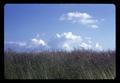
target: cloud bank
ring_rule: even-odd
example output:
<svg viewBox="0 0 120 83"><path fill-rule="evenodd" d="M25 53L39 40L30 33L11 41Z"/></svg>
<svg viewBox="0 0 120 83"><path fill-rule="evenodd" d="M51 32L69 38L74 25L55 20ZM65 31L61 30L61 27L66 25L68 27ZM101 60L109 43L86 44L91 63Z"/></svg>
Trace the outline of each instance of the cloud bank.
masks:
<svg viewBox="0 0 120 83"><path fill-rule="evenodd" d="M20 47L25 47L22 49L27 48L32 49L32 48L36 49L35 48L39 49L40 48L44 50L47 49L58 49L62 50L71 51L75 49L90 49L97 50L101 50L103 49L99 42L93 42L91 37L83 37L79 35L77 35L71 32L64 32L62 33L56 33L54 37L50 38L52 39L48 41L46 41L40 38L39 38L38 34L35 38L33 38L28 42L13 42L9 41L11 42L6 42L6 44L17 45L18 49Z"/></svg>

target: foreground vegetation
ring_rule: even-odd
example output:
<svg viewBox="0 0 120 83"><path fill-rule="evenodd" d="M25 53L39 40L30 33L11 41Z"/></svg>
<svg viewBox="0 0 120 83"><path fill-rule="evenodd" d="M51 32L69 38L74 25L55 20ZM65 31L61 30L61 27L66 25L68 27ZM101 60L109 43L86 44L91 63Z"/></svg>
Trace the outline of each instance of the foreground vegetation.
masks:
<svg viewBox="0 0 120 83"><path fill-rule="evenodd" d="M111 51L103 52L105 51L99 52L98 52L90 50L76 50L71 52L59 51L51 51L53 52L48 51L40 52L39 53L31 52L27 53L27 52L22 53L18 53L10 51L4 53L4 64L5 68L4 69L5 79L114 79L116 75L115 62L115 51Z"/></svg>

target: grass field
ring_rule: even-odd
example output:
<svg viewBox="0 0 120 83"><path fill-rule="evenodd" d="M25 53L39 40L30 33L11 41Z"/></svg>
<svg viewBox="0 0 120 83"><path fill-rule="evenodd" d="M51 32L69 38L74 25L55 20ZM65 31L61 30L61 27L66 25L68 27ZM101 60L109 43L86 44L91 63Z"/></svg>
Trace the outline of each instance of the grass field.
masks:
<svg viewBox="0 0 120 83"><path fill-rule="evenodd" d="M4 55L4 69L5 79L114 79L116 75L115 56L115 51L106 51L98 52L90 50L75 50L71 52L61 51L54 51L50 52L50 51L39 52L39 53L32 52L26 53L28 52L19 53L11 51L5 52Z"/></svg>

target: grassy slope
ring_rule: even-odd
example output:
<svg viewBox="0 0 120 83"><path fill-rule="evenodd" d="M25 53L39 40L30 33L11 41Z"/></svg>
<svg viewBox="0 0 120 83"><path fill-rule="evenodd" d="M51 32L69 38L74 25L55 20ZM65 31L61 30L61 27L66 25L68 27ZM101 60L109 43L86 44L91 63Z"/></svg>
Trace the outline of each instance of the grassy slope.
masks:
<svg viewBox="0 0 120 83"><path fill-rule="evenodd" d="M114 51L102 52L85 51L79 51L78 50L71 52L72 53L58 51L56 52L49 52L49 51L38 53L21 53L9 52L5 52L4 58L5 70L5 78L8 79L114 79L116 71L115 70L115 53Z"/></svg>

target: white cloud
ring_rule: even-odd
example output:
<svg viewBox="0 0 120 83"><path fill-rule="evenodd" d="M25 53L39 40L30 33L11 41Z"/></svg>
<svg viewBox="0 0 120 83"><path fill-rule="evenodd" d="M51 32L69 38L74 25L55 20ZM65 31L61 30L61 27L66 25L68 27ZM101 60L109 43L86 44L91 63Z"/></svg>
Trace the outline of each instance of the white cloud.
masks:
<svg viewBox="0 0 120 83"><path fill-rule="evenodd" d="M53 48L63 49L69 51L73 50L74 48L78 46L77 44L81 42L82 42L82 40L81 36L76 35L71 32L64 32L62 33L58 34L60 33L56 33L56 36L54 40L53 38L53 40L49 42L50 47Z"/></svg>
<svg viewBox="0 0 120 83"><path fill-rule="evenodd" d="M89 14L85 13L77 12L71 12L67 13L67 16L73 18L71 17L75 18L73 17L78 18L82 18L87 19L92 18Z"/></svg>
<svg viewBox="0 0 120 83"><path fill-rule="evenodd" d="M80 39L79 40L81 39L80 36L74 35L73 36L72 32L67 32L69 33L63 33L66 38L67 39L76 40Z"/></svg>
<svg viewBox="0 0 120 83"><path fill-rule="evenodd" d="M98 23L98 20L93 18L90 14L86 13L78 12L68 12L67 14L63 14L60 18L61 21L65 21L66 20L70 21L74 23L80 23L89 27L94 28L98 28L97 21Z"/></svg>
<svg viewBox="0 0 120 83"><path fill-rule="evenodd" d="M39 45L46 46L48 44L44 43L46 42L41 39L32 38L34 39L31 40L34 45Z"/></svg>
<svg viewBox="0 0 120 83"><path fill-rule="evenodd" d="M93 24L97 22L97 20L90 19L82 18L83 19L79 19L79 23L80 22L83 24L88 25Z"/></svg>
<svg viewBox="0 0 120 83"><path fill-rule="evenodd" d="M65 39L77 41L82 41L82 40L81 36L74 35L72 32L65 32L61 34L56 33L58 34L55 35L59 38L64 37Z"/></svg>
<svg viewBox="0 0 120 83"><path fill-rule="evenodd" d="M19 49L19 45L21 47L27 48L31 48L41 46L47 47L47 43L41 39L33 38L34 39L30 39L32 40L28 42L15 42L11 41L9 42L5 42L5 44L13 45L14 46L18 46Z"/></svg>
<svg viewBox="0 0 120 83"><path fill-rule="evenodd" d="M9 42L5 42L8 44L15 44L21 46L26 46L28 44L24 42L15 42L11 41Z"/></svg>
<svg viewBox="0 0 120 83"><path fill-rule="evenodd" d="M58 39L54 39L58 41L55 41L54 42L56 49L57 48L64 49L68 51L74 50L74 48L79 49L83 48L86 49L101 50L102 50L102 46L97 42L98 43L94 43L94 40L93 42L91 37L81 37L80 35L76 35L71 32L64 32L60 34L58 33L56 34L56 38ZM55 43L56 42L56 45Z"/></svg>
<svg viewBox="0 0 120 83"><path fill-rule="evenodd" d="M63 49L69 51L73 50L72 46L71 48L70 45L68 43L64 43L62 46Z"/></svg>
<svg viewBox="0 0 120 83"><path fill-rule="evenodd" d="M102 50L102 46L97 42L95 45L96 49L101 50Z"/></svg>
<svg viewBox="0 0 120 83"><path fill-rule="evenodd" d="M57 33L56 36L59 38L62 36Z"/></svg>
<svg viewBox="0 0 120 83"><path fill-rule="evenodd" d="M52 50L53 49L62 49L67 51L71 51L75 49L84 49L82 48L87 49L102 50L102 46L98 43L100 42L94 43L93 42L91 37L83 37L79 35L74 34L71 32L64 32L62 33L56 33L56 37L52 37L51 40L50 40L46 42L43 40L39 38L33 38L28 42L6 42L9 44L13 46L17 46L18 50L19 48L19 46L27 49L31 49L40 48L40 49L42 48L43 50L48 49Z"/></svg>
<svg viewBox="0 0 120 83"><path fill-rule="evenodd" d="M81 47L85 49L88 49L92 47L91 45L84 42L80 44Z"/></svg>
<svg viewBox="0 0 120 83"><path fill-rule="evenodd" d="M85 42L84 37L83 39L80 35L76 35L71 32L66 32L59 34L58 32L56 35L57 39L54 39L58 41L56 43L58 44L55 44L56 48L58 47L58 48L67 50L68 51L74 50L74 48L79 49L81 48L88 49L92 47L91 42L92 44L91 37L85 37L87 40Z"/></svg>

